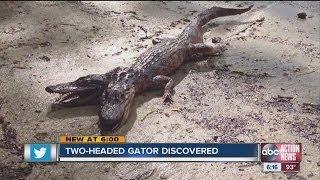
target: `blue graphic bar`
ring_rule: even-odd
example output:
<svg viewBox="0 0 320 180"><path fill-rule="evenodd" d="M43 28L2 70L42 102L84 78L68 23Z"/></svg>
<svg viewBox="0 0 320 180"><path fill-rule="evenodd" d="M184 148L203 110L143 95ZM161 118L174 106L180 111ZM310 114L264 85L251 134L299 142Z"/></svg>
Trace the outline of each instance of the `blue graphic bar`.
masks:
<svg viewBox="0 0 320 180"><path fill-rule="evenodd" d="M190 162L203 161L259 161L259 144L245 144L247 143L239 144L230 144L196 143L128 143L124 144L60 144L60 149L59 160L62 161L161 161L186 161Z"/></svg>

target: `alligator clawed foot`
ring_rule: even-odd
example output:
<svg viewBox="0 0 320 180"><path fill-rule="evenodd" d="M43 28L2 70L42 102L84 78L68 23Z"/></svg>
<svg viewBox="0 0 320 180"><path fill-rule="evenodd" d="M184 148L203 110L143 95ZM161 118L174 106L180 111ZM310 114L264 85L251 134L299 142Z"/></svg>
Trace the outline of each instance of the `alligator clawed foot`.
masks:
<svg viewBox="0 0 320 180"><path fill-rule="evenodd" d="M222 52L223 52L227 50L227 48L226 44L221 44L219 45L218 46L218 47L221 53Z"/></svg>
<svg viewBox="0 0 320 180"><path fill-rule="evenodd" d="M164 104L172 104L173 100L171 94L167 94L167 93L163 95L164 100L163 101Z"/></svg>
<svg viewBox="0 0 320 180"><path fill-rule="evenodd" d="M161 39L157 38L153 39L152 40L152 44L155 45L161 43Z"/></svg>
<svg viewBox="0 0 320 180"><path fill-rule="evenodd" d="M227 50L227 48L225 44L218 44L213 48L214 50L214 54L217 55L221 55L223 52Z"/></svg>

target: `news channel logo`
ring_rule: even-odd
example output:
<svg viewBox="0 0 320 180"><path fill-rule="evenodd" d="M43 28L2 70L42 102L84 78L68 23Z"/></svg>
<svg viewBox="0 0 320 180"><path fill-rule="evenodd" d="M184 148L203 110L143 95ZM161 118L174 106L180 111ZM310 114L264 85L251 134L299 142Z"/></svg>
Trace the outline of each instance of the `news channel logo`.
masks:
<svg viewBox="0 0 320 180"><path fill-rule="evenodd" d="M302 148L301 143L261 143L261 162L280 162L278 163L285 162L301 162L302 156Z"/></svg>
<svg viewBox="0 0 320 180"><path fill-rule="evenodd" d="M261 161L264 162L272 162L276 161L277 158L279 154L279 151L276 145L274 144L268 144L264 145L261 149Z"/></svg>
<svg viewBox="0 0 320 180"><path fill-rule="evenodd" d="M28 162L53 162L57 161L57 144L42 144L36 143L38 144L25 144L24 147L24 160Z"/></svg>

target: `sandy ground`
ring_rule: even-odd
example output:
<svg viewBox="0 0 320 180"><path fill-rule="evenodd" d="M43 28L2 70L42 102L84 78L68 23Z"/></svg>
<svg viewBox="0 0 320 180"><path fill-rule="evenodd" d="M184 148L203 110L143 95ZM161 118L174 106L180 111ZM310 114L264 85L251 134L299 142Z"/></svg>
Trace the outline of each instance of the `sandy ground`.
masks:
<svg viewBox="0 0 320 180"><path fill-rule="evenodd" d="M320 54L319 50L320 34L320 2L86 2L82 3L68 2L0 2L0 107L4 118L1 122L0 139L0 178L57 179L235 179L320 179L320 116ZM174 37L180 33L194 13L204 10L214 5L226 7L243 7L254 3L254 10L244 15L218 19L206 35L204 40L210 44L212 37L220 37L229 44L228 49L222 56L209 58L183 65L173 76L175 83L174 103L170 106L162 104L160 91L147 92L136 98L132 112L127 123L117 134L126 134L128 142L302 142L304 153L300 172L296 174L272 173L263 173L261 165L254 163L65 163L29 165L21 160L21 144L36 142L55 142L60 134L79 135L99 134L98 118L94 107L52 109L50 106L57 95L46 93L44 89L47 85L70 81L82 76L93 73L104 73L118 66L129 66L139 54L152 46L152 37ZM306 12L308 17L304 20L296 18L298 12ZM140 39L146 35L139 26L147 30L148 39ZM253 23L257 18L261 21Z"/></svg>

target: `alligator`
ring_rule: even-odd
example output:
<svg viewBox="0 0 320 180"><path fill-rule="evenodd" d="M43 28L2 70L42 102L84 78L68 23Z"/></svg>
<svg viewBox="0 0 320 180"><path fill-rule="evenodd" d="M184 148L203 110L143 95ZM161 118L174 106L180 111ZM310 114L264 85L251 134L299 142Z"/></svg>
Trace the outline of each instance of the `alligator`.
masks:
<svg viewBox="0 0 320 180"><path fill-rule="evenodd" d="M205 25L211 20L218 17L241 14L249 11L252 7L252 5L246 8L238 9L217 7L213 7L198 14L183 31L177 38L167 39L159 39L153 42L154 46L148 49L146 52L142 53L130 67L118 67L104 74L92 74L81 77L73 82L63 83L46 87L45 90L50 93L57 93L61 95L54 104L62 106L73 106L96 105L98 110L100 126L104 132L112 132L120 127L127 119L135 96L149 89L163 89L163 99L165 103L172 103L173 81L169 76L185 62L191 60L194 55L215 55L220 54L227 49L223 43L212 45L214 46L203 43L203 35L206 31Z"/></svg>

